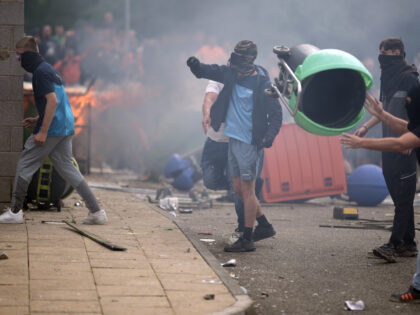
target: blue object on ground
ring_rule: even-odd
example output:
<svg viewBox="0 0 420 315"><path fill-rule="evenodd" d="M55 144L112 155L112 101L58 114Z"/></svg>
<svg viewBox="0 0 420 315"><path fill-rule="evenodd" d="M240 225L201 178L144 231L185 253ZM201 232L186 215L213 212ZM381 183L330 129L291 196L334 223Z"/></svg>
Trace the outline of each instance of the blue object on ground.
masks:
<svg viewBox="0 0 420 315"><path fill-rule="evenodd" d="M173 154L168 160L166 165L165 168L164 173L165 177L170 178L175 178L190 166L190 164L189 160L182 159L178 154Z"/></svg>
<svg viewBox="0 0 420 315"><path fill-rule="evenodd" d="M375 206L382 202L387 196L389 194L381 168L372 164L368 164L357 167L347 178L347 193L351 201L355 201L359 206Z"/></svg>
<svg viewBox="0 0 420 315"><path fill-rule="evenodd" d="M172 183L171 183L174 188L184 191L188 191L189 190L194 186L193 175L195 171L193 167L188 167L179 174Z"/></svg>

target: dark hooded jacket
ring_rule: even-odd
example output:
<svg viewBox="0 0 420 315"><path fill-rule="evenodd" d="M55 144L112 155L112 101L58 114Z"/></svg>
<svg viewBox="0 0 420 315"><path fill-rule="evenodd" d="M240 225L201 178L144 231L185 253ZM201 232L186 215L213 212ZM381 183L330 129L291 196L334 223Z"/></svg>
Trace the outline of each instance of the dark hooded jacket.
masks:
<svg viewBox="0 0 420 315"><path fill-rule="evenodd" d="M388 91L383 91L381 99L385 110L395 116L401 119L408 120L407 113L405 106L407 93L410 89L419 84L418 77L418 73L412 72L404 75L402 79L394 86L391 93L383 93ZM396 176L400 178L403 178L416 172L416 155L414 151L409 155L395 152L382 152L383 171L385 176ZM398 137L399 135L394 132L384 124L382 124L383 133L383 137Z"/></svg>
<svg viewBox="0 0 420 315"><path fill-rule="evenodd" d="M262 66L256 66L257 73L257 82L256 87L253 93L254 100L253 104L252 123L252 144L260 147L264 138L268 139L272 142L278 133L282 124L282 109L277 99L271 98L264 94L264 90L270 86L270 80L267 72ZM211 65L200 63L195 67L191 68L192 73L198 78L204 78L223 83L224 86L217 99L211 108L210 116L211 118L211 125L214 130L218 131L222 122L225 122L231 95L236 82L236 76L233 70L227 66Z"/></svg>

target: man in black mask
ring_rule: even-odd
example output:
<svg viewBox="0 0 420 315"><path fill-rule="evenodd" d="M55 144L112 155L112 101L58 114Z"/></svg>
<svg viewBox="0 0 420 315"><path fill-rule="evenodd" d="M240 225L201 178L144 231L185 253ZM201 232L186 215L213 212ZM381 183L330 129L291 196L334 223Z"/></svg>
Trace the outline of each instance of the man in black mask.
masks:
<svg viewBox="0 0 420 315"><path fill-rule="evenodd" d="M417 154L417 159L420 165L420 85L417 85L409 91L406 98L406 110L408 118L408 122L392 115L384 110L381 102L367 94L368 101L366 107L371 114L396 133L401 136L397 138L392 137L379 139L364 139L353 135L343 134L341 141L347 148L362 148L374 150L378 150L392 152L402 152L414 148ZM420 303L420 256L418 256L417 265L417 271L413 278L413 281L408 290L401 293L392 294L390 301L405 303Z"/></svg>
<svg viewBox="0 0 420 315"><path fill-rule="evenodd" d="M263 91L270 86L270 82L267 71L254 63L257 56L257 46L251 40L243 40L236 44L230 58L230 66L223 66L203 64L196 57L190 57L186 63L197 78L207 78L224 84L223 88L210 110L211 126L216 132L225 122L224 133L229 138L228 153L228 166L234 190L240 197L244 203L245 225L243 234L232 246L226 246L224 250L230 252L242 252L255 250L254 242L274 236L276 232L263 213L255 193L255 184L257 175L258 163L261 159L264 149L272 146L274 140L278 133L282 123L282 112L278 100L267 97ZM259 223L253 231L255 221Z"/></svg>
<svg viewBox="0 0 420 315"><path fill-rule="evenodd" d="M408 151L403 153L389 152L382 152L382 165L384 177L395 207L395 214L393 224L392 233L388 243L373 249L373 254L390 262L396 262L396 256L415 257L417 254L417 247L415 242L414 213L413 204L416 187L416 159L415 152ZM380 43L380 50L379 61L381 69L381 78L380 99L385 110L396 117L407 121L407 112L405 107L407 92L419 84L417 68L406 63L404 45L400 38L387 38ZM362 137L375 125L380 121L375 115L359 129L355 132L356 136ZM398 135L383 123L383 137L398 137Z"/></svg>
<svg viewBox="0 0 420 315"><path fill-rule="evenodd" d="M11 205L0 217L0 224L20 224L24 223L22 208L27 191L33 175L41 166L48 156L55 169L68 183L74 187L84 200L89 210L88 216L84 219L83 224L104 224L108 221L105 211L101 209L96 199L84 178L74 164L72 158L72 136L74 132L74 119L71 107L61 79L54 69L40 56L38 46L33 36L26 36L16 43L17 58L25 70L33 74L32 83L33 87L35 104L38 112L38 116L25 118L22 123L25 128L33 128L33 133L25 142L24 149L19 158L13 188Z"/></svg>

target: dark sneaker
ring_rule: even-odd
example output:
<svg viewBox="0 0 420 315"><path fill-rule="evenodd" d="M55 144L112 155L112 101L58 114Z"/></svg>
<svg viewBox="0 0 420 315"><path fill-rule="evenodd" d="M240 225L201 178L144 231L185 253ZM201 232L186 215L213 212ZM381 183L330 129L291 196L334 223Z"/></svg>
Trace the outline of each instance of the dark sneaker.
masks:
<svg viewBox="0 0 420 315"><path fill-rule="evenodd" d="M400 248L397 249L395 253L397 257L417 257L418 252L416 243L414 243L410 245L404 245Z"/></svg>
<svg viewBox="0 0 420 315"><path fill-rule="evenodd" d="M239 238L236 242L231 245L227 246L224 247L224 251L229 252L243 252L254 251L256 248L253 242L246 239L242 237L239 237Z"/></svg>
<svg viewBox="0 0 420 315"><path fill-rule="evenodd" d="M408 290L402 293L396 293L392 294L389 300L393 302L406 303L413 303L417 304L420 303L420 293L419 291L415 292L413 286L410 286Z"/></svg>
<svg viewBox="0 0 420 315"><path fill-rule="evenodd" d="M273 237L276 233L276 232L271 224L268 226L264 227L258 224L253 233L253 241L255 242L268 238Z"/></svg>
<svg viewBox="0 0 420 315"><path fill-rule="evenodd" d="M373 253L375 256L383 259L390 263L396 263L396 261L395 248L393 244L389 243L380 246L373 249Z"/></svg>

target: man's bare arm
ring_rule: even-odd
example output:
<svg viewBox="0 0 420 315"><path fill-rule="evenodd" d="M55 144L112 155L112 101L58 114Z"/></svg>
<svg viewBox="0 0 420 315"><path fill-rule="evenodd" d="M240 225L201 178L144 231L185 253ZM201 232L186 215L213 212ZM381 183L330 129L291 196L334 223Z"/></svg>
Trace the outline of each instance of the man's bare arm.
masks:
<svg viewBox="0 0 420 315"><path fill-rule="evenodd" d="M218 94L214 92L207 92L205 95L202 107L203 118L202 123L204 133L207 134L208 129L211 123L210 115L210 111L213 104L216 100L218 96Z"/></svg>
<svg viewBox="0 0 420 315"><path fill-rule="evenodd" d="M362 138L354 135L346 134L347 133L342 134L341 143L345 145L345 148L363 148L373 150L391 152L402 152L416 148L420 147L420 138L419 138L411 132L407 132L398 138L382 138L378 139L370 138Z"/></svg>
<svg viewBox="0 0 420 315"><path fill-rule="evenodd" d="M44 116L41 128L39 132L35 135L35 140L34 138L35 143L39 145L43 145L45 142L47 137L48 131L49 128L54 117L57 106L57 102L56 93L52 92L45 95L47 102L46 104Z"/></svg>
<svg viewBox="0 0 420 315"><path fill-rule="evenodd" d="M407 121L399 118L383 110L383 104L377 99L367 93L366 96L365 108L373 115L393 131L398 134L401 135L408 132L407 125L408 125Z"/></svg>

